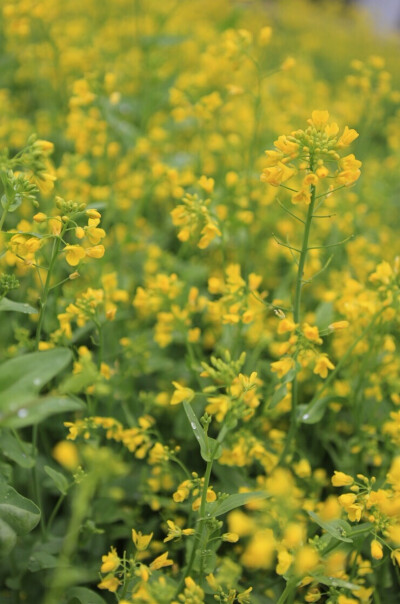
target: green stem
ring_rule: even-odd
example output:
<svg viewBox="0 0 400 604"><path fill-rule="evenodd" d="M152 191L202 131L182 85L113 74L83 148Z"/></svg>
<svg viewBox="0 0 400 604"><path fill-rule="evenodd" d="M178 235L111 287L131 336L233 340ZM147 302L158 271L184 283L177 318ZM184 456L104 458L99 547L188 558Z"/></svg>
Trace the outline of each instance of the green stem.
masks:
<svg viewBox="0 0 400 604"><path fill-rule="evenodd" d="M53 245L52 253L50 262L45 283L43 293L40 302L40 310L37 328L36 333L36 349L40 348L39 347L40 340L47 302L49 292L51 288L50 286L51 280L52 275L55 263L58 255L65 226L64 225L63 231L56 238Z"/></svg>
<svg viewBox="0 0 400 604"><path fill-rule="evenodd" d="M38 438L38 424L34 424L32 431L32 448L34 452L35 459L35 463L32 469L33 489L34 495L34 499L41 512L40 517L40 527L43 538L46 534L45 524L42 506L42 496L37 464L37 460L38 454L37 450Z"/></svg>
<svg viewBox="0 0 400 604"><path fill-rule="evenodd" d="M2 215L0 219L0 232L2 231L6 216L7 216L9 208L11 204L12 200L9 198L7 198L7 201L3 209Z"/></svg>
<svg viewBox="0 0 400 604"><path fill-rule="evenodd" d="M104 342L104 338L103 329L101 323L96 319L94 322L97 329L98 335L98 359L97 361L98 367L100 370L102 362L103 358Z"/></svg>
<svg viewBox="0 0 400 604"><path fill-rule="evenodd" d="M70 561L77 547L79 535L83 521L89 508L89 504L95 492L97 479L93 474L88 474L82 482L78 485L78 489L72 503L72 512L69 524L62 547L57 567L54 572L50 587L44 600L44 604L59 604L66 590L70 585L77 578L73 576L73 570L70 565Z"/></svg>
<svg viewBox="0 0 400 604"><path fill-rule="evenodd" d="M53 522L57 514L60 507L64 500L66 495L65 494L61 494L56 503L53 509L48 522L46 530L47 534L50 530Z"/></svg>
<svg viewBox="0 0 400 604"><path fill-rule="evenodd" d="M295 588L295 586L292 582L288 581L285 588L276 604L284 604L287 600L290 595L291 595Z"/></svg>
<svg viewBox="0 0 400 604"><path fill-rule="evenodd" d="M296 324L300 323L301 309L301 298L303 283L303 278L308 249L308 245L311 226L316 198L316 191L315 186L311 185L311 199L306 217L302 245L299 260L296 281L293 309L293 319ZM285 445L279 461L284 462L286 456L290 449L292 442L295 438L297 430L297 416L298 394L298 380L296 374L292 384L292 403L291 410L290 425ZM310 170L313 170L313 163L311 159L310 164ZM297 358L297 351L294 357Z"/></svg>

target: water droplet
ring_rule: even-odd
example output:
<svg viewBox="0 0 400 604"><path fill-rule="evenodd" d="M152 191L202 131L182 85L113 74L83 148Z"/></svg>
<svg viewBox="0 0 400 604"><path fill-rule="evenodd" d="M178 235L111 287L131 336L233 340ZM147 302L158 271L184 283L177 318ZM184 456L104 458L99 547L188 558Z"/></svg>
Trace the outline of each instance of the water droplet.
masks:
<svg viewBox="0 0 400 604"><path fill-rule="evenodd" d="M307 420L309 418L309 414L307 413L305 414L304 414L302 418L303 420Z"/></svg>
<svg viewBox="0 0 400 604"><path fill-rule="evenodd" d="M191 426L193 430L196 430L197 428L195 423L193 422L191 422Z"/></svg>
<svg viewBox="0 0 400 604"><path fill-rule="evenodd" d="M39 386L41 383L41 379L39 378L35 378L33 381L33 383L35 386Z"/></svg>
<svg viewBox="0 0 400 604"><path fill-rule="evenodd" d="M27 416L28 414L28 413L27 409L20 409L17 414L19 416L17 417L23 418Z"/></svg>

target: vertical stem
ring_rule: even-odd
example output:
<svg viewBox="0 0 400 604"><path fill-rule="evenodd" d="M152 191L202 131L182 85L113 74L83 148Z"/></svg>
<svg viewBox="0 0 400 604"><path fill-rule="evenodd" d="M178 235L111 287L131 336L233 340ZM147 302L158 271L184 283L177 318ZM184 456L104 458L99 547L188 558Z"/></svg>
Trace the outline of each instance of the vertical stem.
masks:
<svg viewBox="0 0 400 604"><path fill-rule="evenodd" d="M213 463L213 458L207 462L206 471L204 477L200 507L200 516L199 527L195 535L192 549L189 561L183 574L180 582L176 591L175 598L179 595L184 585L185 578L189 576L193 565L199 542L201 542L205 520L205 513L206 499Z"/></svg>
<svg viewBox="0 0 400 604"><path fill-rule="evenodd" d="M44 604L59 604L66 590L75 579L72 574L71 559L76 549L82 524L88 510L90 502L94 494L97 480L93 474L88 474L82 482L78 485L78 489L72 503L72 514L63 544L57 566L54 572L50 586L45 598Z"/></svg>
<svg viewBox="0 0 400 604"><path fill-rule="evenodd" d="M2 215L0 219L0 232L2 231L5 220L6 217L12 200L9 198L7 198L7 202L4 208L3 209Z"/></svg>
<svg viewBox="0 0 400 604"><path fill-rule="evenodd" d="M315 203L316 199L316 190L314 185L310 186L311 200L308 209L305 224L302 245L299 260L294 297L293 310L293 319L296 324L300 323L301 313L301 298L303 283L303 279L305 264L307 256L309 238ZM284 449L280 458L280 462L284 462L286 456L296 435L297 427L298 384L297 374L295 376L292 385L292 403L291 410L290 425ZM313 163L311 158L310 163L310 170L313 171ZM297 358L297 350L294 357Z"/></svg>
<svg viewBox="0 0 400 604"><path fill-rule="evenodd" d="M40 310L37 328L36 333L36 350L39 346L41 333L43 325L44 318L50 286L52 274L57 257L59 252L61 241L62 236L65 228L65 225L63 231L56 238L53 245L52 253L48 270L43 292L40 303Z"/></svg>

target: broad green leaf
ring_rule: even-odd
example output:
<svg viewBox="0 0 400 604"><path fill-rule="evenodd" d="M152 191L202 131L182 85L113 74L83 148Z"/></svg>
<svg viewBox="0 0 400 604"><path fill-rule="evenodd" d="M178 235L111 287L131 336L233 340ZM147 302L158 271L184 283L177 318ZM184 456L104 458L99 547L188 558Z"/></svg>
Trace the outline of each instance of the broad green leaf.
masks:
<svg viewBox="0 0 400 604"><path fill-rule="evenodd" d="M27 401L34 399L46 383L47 383L70 363L72 356L71 350L64 348L56 348L47 351L25 354L7 361L0 365L0 411L5 409L8 405L12 404L19 405Z"/></svg>
<svg viewBox="0 0 400 604"><path fill-rule="evenodd" d="M352 543L354 541L347 535L350 535L352 528L350 524L345 521L340 519L336 519L328 522L324 521L316 514L312 511L307 511L312 520L322 528L333 537L339 540L344 542L348 542Z"/></svg>
<svg viewBox="0 0 400 604"><path fill-rule="evenodd" d="M20 466L25 468L29 468L33 467L35 463L35 459L33 456L33 446L19 439L17 439L9 430L5 429L0 434L0 449L7 458L12 460Z"/></svg>
<svg viewBox="0 0 400 604"><path fill-rule="evenodd" d="M85 405L82 401L63 396L51 396L36 397L28 401L21 405L9 405L7 411L0 415L0 425L15 428L20 428L39 423L49 417L56 414L85 409Z"/></svg>
<svg viewBox="0 0 400 604"><path fill-rule="evenodd" d="M276 390L272 396L271 401L270 399L269 409L272 409L286 396L287 392L287 387L286 383L284 383Z"/></svg>
<svg viewBox="0 0 400 604"><path fill-rule="evenodd" d="M257 499L264 499L270 497L268 493L260 491L252 492L240 493L231 495L225 499L220 502L213 502L207 506L207 513L212 517L216 517L227 513L232 510L244 505L250 501Z"/></svg>
<svg viewBox="0 0 400 604"><path fill-rule="evenodd" d="M34 503L20 494L2 480L0 483L0 549L1 555L7 555L14 547L18 536L30 532L38 523L40 519L40 510Z"/></svg>
<svg viewBox="0 0 400 604"><path fill-rule="evenodd" d="M84 587L73 587L68 589L66 595L68 604L75 604L76 601L82 604L105 604L105 601L100 595L89 589Z"/></svg>
<svg viewBox="0 0 400 604"><path fill-rule="evenodd" d="M313 424L319 422L323 417L329 404L334 401L341 402L345 402L346 398L335 395L331 395L329 396L323 397L315 401L312 406L308 405L299 405L297 411L298 422L309 424Z"/></svg>
<svg viewBox="0 0 400 604"><path fill-rule="evenodd" d="M53 481L58 490L64 495L66 495L69 487L69 483L67 478L60 472L55 470L49 466L45 465L44 469L46 473Z"/></svg>
<svg viewBox="0 0 400 604"><path fill-rule="evenodd" d="M0 517L0 557L6 556L15 547L17 540L17 535L16 533L7 522L3 521Z"/></svg>
<svg viewBox="0 0 400 604"><path fill-rule="evenodd" d="M43 550L34 552L30 555L28 565L28 569L32 572L37 572L44 569L53 568L57 566L58 562L58 558L55 556Z"/></svg>
<svg viewBox="0 0 400 604"><path fill-rule="evenodd" d="M334 318L333 317L333 302L323 302L318 305L316 310L315 319L314 323L320 330L326 328L329 324L333 322Z"/></svg>
<svg viewBox="0 0 400 604"><path fill-rule="evenodd" d="M220 455L222 451L221 445L214 439L207 436L190 404L185 401L183 403L186 414L188 418L194 434L199 443L201 456L207 462L211 461L211 459L217 459Z"/></svg>
<svg viewBox="0 0 400 604"><path fill-rule="evenodd" d="M37 314L38 310L26 303L22 303L16 302L5 297L0 300L0 311L11 311L18 312L26 314Z"/></svg>
<svg viewBox="0 0 400 604"><path fill-rule="evenodd" d="M333 577L329 577L317 575L312 575L315 580L324 585L335 587L340 587L345 589L354 590L360 589L360 585L355 584L338 578Z"/></svg>
<svg viewBox="0 0 400 604"><path fill-rule="evenodd" d="M59 390L62 394L68 394L66 393L75 394L80 393L93 384L98 378L99 374L95 365L87 365L84 371L68 376L64 382L60 385Z"/></svg>

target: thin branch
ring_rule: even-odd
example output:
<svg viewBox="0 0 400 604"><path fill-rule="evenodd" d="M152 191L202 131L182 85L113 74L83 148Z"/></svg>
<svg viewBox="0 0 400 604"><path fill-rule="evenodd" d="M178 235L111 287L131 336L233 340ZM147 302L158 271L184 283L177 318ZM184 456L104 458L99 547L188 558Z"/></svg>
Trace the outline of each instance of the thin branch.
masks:
<svg viewBox="0 0 400 604"><path fill-rule="evenodd" d="M343 240L333 244L329 244L321 246L317 246L309 247L308 250L319 249L323 249L327 248L334 247L341 245L354 238L354 236L353 234Z"/></svg>
<svg viewBox="0 0 400 604"><path fill-rule="evenodd" d="M330 218L336 216L336 213L332 213L334 214L324 215L319 215L313 214L313 218Z"/></svg>
<svg viewBox="0 0 400 604"><path fill-rule="evenodd" d="M345 185L340 185L342 186L335 188L337 189L328 190L328 191L317 196L316 195L316 199L318 199L322 197L327 196L345 187Z"/></svg>
<svg viewBox="0 0 400 604"><path fill-rule="evenodd" d="M307 284L311 282L314 278L321 274L329 265L333 257L333 255L331 255L326 262L322 268L313 275L310 279L304 280L303 279L303 284Z"/></svg>
<svg viewBox="0 0 400 604"><path fill-rule="evenodd" d="M298 193L299 191L297 190L282 184L279 185L279 186L286 189L291 191L294 192Z"/></svg>
<svg viewBox="0 0 400 604"><path fill-rule="evenodd" d="M304 224L305 224L305 221L292 212L287 208L284 205L278 198L277 201L277 202L279 206L283 209L290 215L297 220Z"/></svg>
<svg viewBox="0 0 400 604"><path fill-rule="evenodd" d="M286 244L282 242L276 237L274 233L272 235L275 241L281 246L297 252L301 254L301 250L292 246Z"/></svg>

